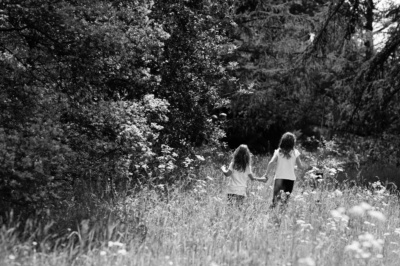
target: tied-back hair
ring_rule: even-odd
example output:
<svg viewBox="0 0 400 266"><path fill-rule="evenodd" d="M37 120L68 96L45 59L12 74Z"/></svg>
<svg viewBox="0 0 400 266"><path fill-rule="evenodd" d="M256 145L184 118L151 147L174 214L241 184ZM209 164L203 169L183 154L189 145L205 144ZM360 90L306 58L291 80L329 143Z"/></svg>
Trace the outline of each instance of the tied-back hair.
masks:
<svg viewBox="0 0 400 266"><path fill-rule="evenodd" d="M295 135L289 132L286 133L282 135L279 146L279 151L285 158L290 159L291 157L291 153L294 149L296 139Z"/></svg>
<svg viewBox="0 0 400 266"><path fill-rule="evenodd" d="M234 169L240 172L245 172L247 167L250 165L251 161L251 155L247 145L242 144L236 149L233 155L233 169Z"/></svg>

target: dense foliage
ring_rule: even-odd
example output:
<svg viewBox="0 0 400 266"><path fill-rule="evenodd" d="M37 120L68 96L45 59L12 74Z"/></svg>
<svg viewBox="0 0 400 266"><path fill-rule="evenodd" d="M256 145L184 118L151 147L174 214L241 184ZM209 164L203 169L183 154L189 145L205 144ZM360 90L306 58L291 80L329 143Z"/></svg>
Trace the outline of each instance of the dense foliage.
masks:
<svg viewBox="0 0 400 266"><path fill-rule="evenodd" d="M243 90L233 96L231 105L233 118L227 133L240 142L252 140L255 148L279 135L286 130L302 129L306 133L311 125L328 128L332 132L344 131L364 135L396 134L398 130L398 116L394 115L398 110L399 95L398 56L400 31L397 23L399 19L399 6L392 4L383 9L382 4L388 1L239 1L235 19L239 27L234 36L237 47L235 55L236 65L236 75L245 85ZM379 46L374 44L374 39L382 41ZM383 35L387 37L387 42L382 40Z"/></svg>
<svg viewBox="0 0 400 266"><path fill-rule="evenodd" d="M101 200L112 200L118 192L125 192L135 184L148 182L154 178L162 178L165 173L174 169L178 154L172 150L178 148L182 155L186 155L199 136L210 141L222 134L208 117L218 100L217 86L224 76L218 70L218 51L222 38L217 38L221 32L212 23L211 11L194 15L192 9L203 11L200 7L184 6L180 1L173 3L146 1L43 1L9 1L0 3L1 33L1 68L0 159L1 163L0 198L2 213L14 207L34 211L39 209L64 210L69 207L79 213L79 204L84 204L83 213L90 213ZM191 38L185 35L188 30L192 31ZM170 15L174 8L179 16Z"/></svg>

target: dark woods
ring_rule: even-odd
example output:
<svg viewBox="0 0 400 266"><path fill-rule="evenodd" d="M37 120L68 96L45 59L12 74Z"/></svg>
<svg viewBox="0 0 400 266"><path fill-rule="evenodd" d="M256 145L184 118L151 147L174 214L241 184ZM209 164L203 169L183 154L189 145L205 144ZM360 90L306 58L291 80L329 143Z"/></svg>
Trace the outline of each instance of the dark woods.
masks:
<svg viewBox="0 0 400 266"><path fill-rule="evenodd" d="M286 130L302 130L304 139L313 135L320 139L320 131L327 129L329 136L342 132L389 139L400 130L399 111L399 60L400 30L389 23L381 24L388 39L378 46L373 45L376 40L371 37L371 22L399 21L399 7L394 5L382 11L370 1L221 1L165 1L157 0L123 1L83 1L49 0L22 1L7 0L0 2L0 212L3 216L12 209L27 217L45 209L61 219L85 218L103 210L104 202L112 202L122 195L153 184L183 180L188 176L187 160L198 146L217 146L222 139L233 147L245 142L253 152L266 153L275 149L280 136Z"/></svg>

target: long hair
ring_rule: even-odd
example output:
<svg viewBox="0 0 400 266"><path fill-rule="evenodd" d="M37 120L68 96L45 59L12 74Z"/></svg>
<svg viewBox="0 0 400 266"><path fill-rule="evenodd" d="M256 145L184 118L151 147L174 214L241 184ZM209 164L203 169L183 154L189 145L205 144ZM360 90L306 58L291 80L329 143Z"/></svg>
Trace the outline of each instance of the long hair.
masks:
<svg viewBox="0 0 400 266"><path fill-rule="evenodd" d="M294 148L296 140L296 139L295 135L289 132L286 132L286 133L282 135L279 145L279 151L284 157L288 159L291 158L291 153Z"/></svg>
<svg viewBox="0 0 400 266"><path fill-rule="evenodd" d="M242 144L234 151L233 158L233 169L234 169L241 172L245 172L246 169L249 164L250 166L251 160L251 155L249 149L247 145Z"/></svg>

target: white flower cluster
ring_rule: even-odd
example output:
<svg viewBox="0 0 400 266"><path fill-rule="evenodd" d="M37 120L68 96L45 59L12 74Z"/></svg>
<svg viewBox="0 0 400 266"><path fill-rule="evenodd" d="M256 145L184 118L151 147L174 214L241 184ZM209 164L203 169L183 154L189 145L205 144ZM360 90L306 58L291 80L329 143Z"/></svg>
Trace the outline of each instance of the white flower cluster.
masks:
<svg viewBox="0 0 400 266"><path fill-rule="evenodd" d="M316 264L314 260L315 259L313 259L310 257L304 257L306 258L301 258L298 260L298 264L301 266L315 266Z"/></svg>
<svg viewBox="0 0 400 266"><path fill-rule="evenodd" d="M304 220L300 220L300 219L296 221L296 224L300 226L301 230L301 231L308 230L312 230L313 228L311 224L310 223L306 223Z"/></svg>
<svg viewBox="0 0 400 266"><path fill-rule="evenodd" d="M353 216L360 217L364 215L365 214L369 214L367 215L381 222L387 221L385 215L381 212L376 210L370 205L367 203L363 202L358 205L354 206L353 207L349 209L349 213Z"/></svg>
<svg viewBox="0 0 400 266"><path fill-rule="evenodd" d="M346 246L345 249L346 252L352 252L356 258L364 259L368 259L373 257L378 258L383 258L382 252L384 241L381 239L375 239L375 237L371 234L367 232L358 237L358 241L354 241L349 245Z"/></svg>
<svg viewBox="0 0 400 266"><path fill-rule="evenodd" d="M330 223L332 227L331 228L332 230L336 230L337 228L337 226L342 229L346 228L348 225L349 220L349 216L348 216L345 214L346 210L344 207L339 207L339 208L330 212L333 219L332 220Z"/></svg>
<svg viewBox="0 0 400 266"><path fill-rule="evenodd" d="M125 248L125 244L117 241L113 242L114 241L108 241L108 247L110 250L109 249L110 254L115 255L123 255L123 256L127 255L128 252L127 251ZM107 251L103 250L99 252L101 256L105 256L109 253ZM114 253L115 252L110 252L112 250L117 251ZM118 248L115 250L114 247Z"/></svg>

